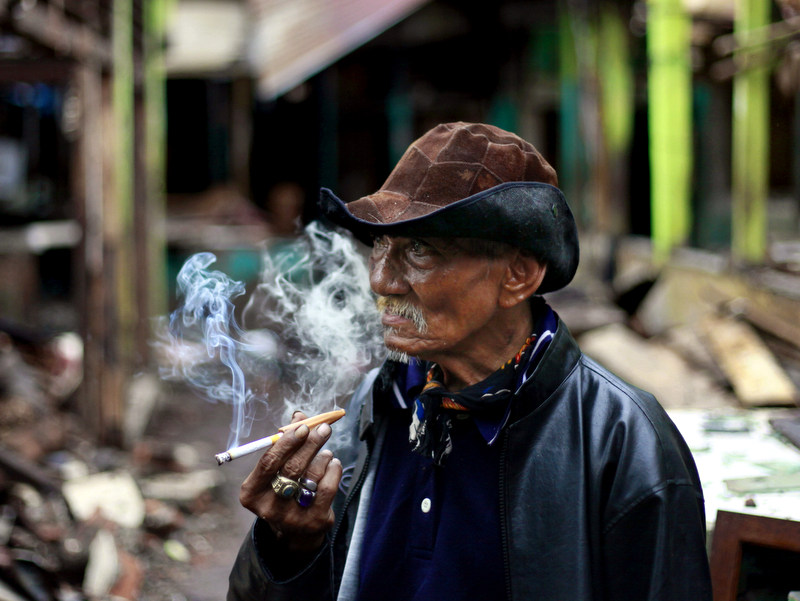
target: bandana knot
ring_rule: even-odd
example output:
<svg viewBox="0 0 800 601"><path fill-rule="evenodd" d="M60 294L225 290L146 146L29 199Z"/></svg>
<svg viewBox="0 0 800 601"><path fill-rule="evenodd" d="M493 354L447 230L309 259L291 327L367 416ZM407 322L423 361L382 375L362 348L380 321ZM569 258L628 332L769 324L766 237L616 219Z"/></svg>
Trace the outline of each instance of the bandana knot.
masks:
<svg viewBox="0 0 800 601"><path fill-rule="evenodd" d="M451 428L453 416L457 413L469 413L482 418L492 420L502 420L510 405L510 401L520 382L521 366L528 367L537 337L535 333L528 337L518 352L485 380L457 392L448 391L443 382L443 372L437 364L433 364L428 371L425 385L415 401L409 433L409 441L412 451L433 458L435 465L443 465L452 448Z"/></svg>

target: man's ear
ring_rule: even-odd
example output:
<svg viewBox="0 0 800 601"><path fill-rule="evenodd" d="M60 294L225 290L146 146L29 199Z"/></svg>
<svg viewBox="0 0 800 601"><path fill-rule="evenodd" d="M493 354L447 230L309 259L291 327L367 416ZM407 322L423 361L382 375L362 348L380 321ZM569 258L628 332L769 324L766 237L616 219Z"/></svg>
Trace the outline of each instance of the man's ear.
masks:
<svg viewBox="0 0 800 601"><path fill-rule="evenodd" d="M546 265L535 258L518 251L510 260L506 269L505 278L502 284L499 300L500 305L505 308L510 308L526 300L536 292L543 281L546 271Z"/></svg>

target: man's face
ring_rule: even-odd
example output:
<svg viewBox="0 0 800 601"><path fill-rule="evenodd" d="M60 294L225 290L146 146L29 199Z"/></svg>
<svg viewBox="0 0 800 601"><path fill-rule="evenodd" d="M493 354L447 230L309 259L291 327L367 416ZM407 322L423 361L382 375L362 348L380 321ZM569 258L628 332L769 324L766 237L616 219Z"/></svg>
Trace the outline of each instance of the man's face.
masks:
<svg viewBox="0 0 800 601"><path fill-rule="evenodd" d="M393 352L438 362L475 351L494 335L492 322L497 313L500 290L508 261L504 258L480 257L465 251L463 243L456 239L385 237L376 239L369 261L370 283L373 291L379 295L378 306L381 311L385 345Z"/></svg>

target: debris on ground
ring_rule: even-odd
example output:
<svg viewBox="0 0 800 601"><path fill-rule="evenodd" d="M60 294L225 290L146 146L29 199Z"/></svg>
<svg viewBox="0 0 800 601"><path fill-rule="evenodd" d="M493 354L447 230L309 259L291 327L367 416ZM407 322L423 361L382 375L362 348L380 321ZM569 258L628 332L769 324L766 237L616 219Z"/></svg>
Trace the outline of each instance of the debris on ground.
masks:
<svg viewBox="0 0 800 601"><path fill-rule="evenodd" d="M151 416L128 420L137 437L130 449L104 448L91 441L67 402L77 386L74 362L63 372L63 362L46 357L54 352L53 344L22 333L20 327L0 330L0 601L72 601L110 599L145 601L204 601L224 597L227 575L249 519L231 509L238 501L235 488L243 476L214 468L212 450L224 442L228 426L216 413L206 413L214 433L210 436L199 427L193 430L199 439L211 438L202 458L194 441L188 444L184 431L195 423L183 415L166 417L180 425L163 436L144 426ZM171 390L176 402L168 407L201 420L208 406L187 391ZM141 398L153 395L152 379L136 384ZM137 404L163 417L152 400ZM195 575L199 572L214 573L213 583ZM70 362L80 356L70 349Z"/></svg>

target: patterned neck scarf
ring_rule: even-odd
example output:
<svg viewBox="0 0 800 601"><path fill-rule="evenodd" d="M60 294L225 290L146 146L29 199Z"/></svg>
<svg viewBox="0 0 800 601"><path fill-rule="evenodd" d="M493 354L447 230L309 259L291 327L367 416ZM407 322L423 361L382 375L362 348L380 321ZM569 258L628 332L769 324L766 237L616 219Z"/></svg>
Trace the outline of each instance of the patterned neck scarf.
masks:
<svg viewBox="0 0 800 601"><path fill-rule="evenodd" d="M451 430L453 417L457 414L467 412L477 420L494 424L497 433L510 413L511 399L518 388L532 372L547 343L555 332L557 321L551 309L542 300L538 329L528 337L518 353L483 381L457 392L449 392L442 382L443 374L440 366L433 364L428 371L425 385L415 402L409 433L409 441L413 451L433 459L436 465L443 465L452 448Z"/></svg>

